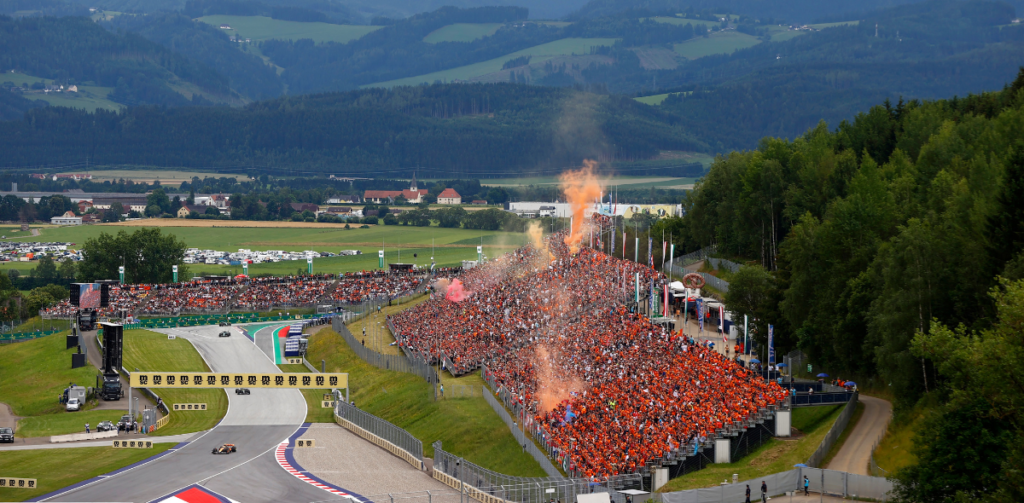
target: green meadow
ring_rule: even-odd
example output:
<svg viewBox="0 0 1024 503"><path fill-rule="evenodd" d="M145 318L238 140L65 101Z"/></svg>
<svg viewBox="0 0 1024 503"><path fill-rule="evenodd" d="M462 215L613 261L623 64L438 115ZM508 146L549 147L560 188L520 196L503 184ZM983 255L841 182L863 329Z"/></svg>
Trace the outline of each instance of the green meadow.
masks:
<svg viewBox="0 0 1024 503"><path fill-rule="evenodd" d="M434 31L424 37L423 41L428 43L451 42L469 42L492 35L504 24L501 23L458 23L445 26Z"/></svg>
<svg viewBox="0 0 1024 503"><path fill-rule="evenodd" d="M379 28L379 26L349 25L343 25L315 22L301 22L280 20L262 16L211 15L198 18L198 20L216 27L226 23L231 29L222 30L229 34L249 38L254 42L272 39L289 40L310 39L317 43L326 42L335 42L344 43L361 37Z"/></svg>
<svg viewBox="0 0 1024 503"><path fill-rule="evenodd" d="M522 56L531 56L531 64L540 63L557 56L584 55L589 53L592 47L613 45L617 38L566 38L528 48L486 61L422 75L361 86L365 88L381 87L411 86L438 81L447 82L458 80L467 80L500 71L504 63L512 59Z"/></svg>

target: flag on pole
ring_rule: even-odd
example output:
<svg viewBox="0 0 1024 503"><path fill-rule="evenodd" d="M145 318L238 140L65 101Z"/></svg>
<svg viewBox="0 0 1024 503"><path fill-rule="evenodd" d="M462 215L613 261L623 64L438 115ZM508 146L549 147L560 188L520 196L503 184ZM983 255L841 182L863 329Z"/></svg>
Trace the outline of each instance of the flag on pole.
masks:
<svg viewBox="0 0 1024 503"><path fill-rule="evenodd" d="M663 288L663 316L667 317L670 315L669 302L669 291L667 283Z"/></svg>
<svg viewBox="0 0 1024 503"><path fill-rule="evenodd" d="M650 315L652 318L654 314L655 298L655 290L653 276L650 281L649 311Z"/></svg>
<svg viewBox="0 0 1024 503"><path fill-rule="evenodd" d="M704 308L702 299L698 298L696 302L697 304L697 313L698 321L699 333L703 333L704 323Z"/></svg>
<svg viewBox="0 0 1024 503"><path fill-rule="evenodd" d="M649 261L649 268L650 266L653 270L653 238L649 236L648 249Z"/></svg>
<svg viewBox="0 0 1024 503"><path fill-rule="evenodd" d="M622 245L622 258L624 261L625 257L625 253L626 251L625 247L627 242L627 232L624 228L623 232Z"/></svg>
<svg viewBox="0 0 1024 503"><path fill-rule="evenodd" d="M662 261L661 267L664 271L665 259L667 252L667 242L663 240Z"/></svg>
<svg viewBox="0 0 1024 503"><path fill-rule="evenodd" d="M723 335L723 343L728 347L728 336L725 331L724 322L724 306L720 305L719 308L719 329Z"/></svg>
<svg viewBox="0 0 1024 503"><path fill-rule="evenodd" d="M775 361L774 339L774 329L773 325L768 325L768 361L769 365L774 365Z"/></svg>
<svg viewBox="0 0 1024 503"><path fill-rule="evenodd" d="M670 273L673 272L674 256L674 244L672 244L670 249L669 268Z"/></svg>

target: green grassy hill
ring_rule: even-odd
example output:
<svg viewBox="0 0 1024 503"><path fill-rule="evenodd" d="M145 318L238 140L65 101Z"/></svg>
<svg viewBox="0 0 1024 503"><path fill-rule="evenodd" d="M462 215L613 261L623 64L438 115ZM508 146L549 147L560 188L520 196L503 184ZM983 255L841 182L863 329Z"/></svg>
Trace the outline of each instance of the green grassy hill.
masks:
<svg viewBox="0 0 1024 503"><path fill-rule="evenodd" d="M504 63L512 59L522 56L531 56L531 64L541 63L557 56L579 55L588 54L593 47L610 46L617 40L613 38L567 38L528 48L486 61L422 75L362 86L363 88L378 87L388 88L398 86L416 85L437 82L449 82L457 80L470 80L477 77L500 71Z"/></svg>
<svg viewBox="0 0 1024 503"><path fill-rule="evenodd" d="M674 45L674 50L680 55L691 60L714 54L730 54L737 50L752 47L761 43L759 39L750 35L734 31L711 33L707 38L697 38Z"/></svg>
<svg viewBox="0 0 1024 503"><path fill-rule="evenodd" d="M317 43L326 42L335 42L344 43L361 37L380 28L379 26L354 25L343 25L315 22L301 22L281 20L263 16L246 16L212 15L198 18L198 20L216 27L226 23L231 29L222 30L226 33L250 39L255 42L272 39L289 40L310 39Z"/></svg>
<svg viewBox="0 0 1024 503"><path fill-rule="evenodd" d="M451 42L470 42L493 34L504 24L498 23L455 23L438 29L425 36L423 41L428 43Z"/></svg>
<svg viewBox="0 0 1024 503"><path fill-rule="evenodd" d="M53 106L62 106L83 109L93 113L96 109L119 110L125 106L108 99L108 95L113 91L114 87L106 87L83 85L77 85L78 92L48 93L29 90L21 95L27 99L42 100ZM19 87L24 83L30 86L36 83L50 84L52 80L16 72L0 73L0 86L5 87L6 82L10 82Z"/></svg>

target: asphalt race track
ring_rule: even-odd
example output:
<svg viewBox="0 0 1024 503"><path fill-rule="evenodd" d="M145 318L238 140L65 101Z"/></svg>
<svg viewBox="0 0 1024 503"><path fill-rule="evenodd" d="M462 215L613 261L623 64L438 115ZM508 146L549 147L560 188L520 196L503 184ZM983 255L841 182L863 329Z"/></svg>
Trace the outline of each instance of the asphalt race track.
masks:
<svg viewBox="0 0 1024 503"><path fill-rule="evenodd" d="M275 459L274 450L303 424L306 413L306 403L300 391L251 388L251 395L235 395L233 388L228 389L229 408L222 422L205 434L194 439L187 445L171 454L135 468L55 496L47 501L88 502L112 501L147 503L196 483L235 501L244 503L279 502L306 502L330 500L347 501L302 481L282 469ZM231 327L232 337L220 338L217 334L225 329L215 326L158 330L191 340L213 372L279 372L278 368L256 345L236 328ZM227 455L212 455L210 449L225 443L236 443L238 452Z"/></svg>

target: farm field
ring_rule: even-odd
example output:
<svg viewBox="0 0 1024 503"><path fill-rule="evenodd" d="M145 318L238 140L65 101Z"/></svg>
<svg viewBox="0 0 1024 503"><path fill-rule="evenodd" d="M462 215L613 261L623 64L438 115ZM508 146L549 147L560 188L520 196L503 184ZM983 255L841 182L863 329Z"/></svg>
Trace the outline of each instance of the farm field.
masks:
<svg viewBox="0 0 1024 503"><path fill-rule="evenodd" d="M714 54L729 54L737 50L751 47L760 43L759 39L750 35L733 31L711 33L707 38L698 38L674 45L674 50L682 56L688 59L695 59Z"/></svg>
<svg viewBox="0 0 1024 503"><path fill-rule="evenodd" d="M694 178L660 177L632 177L624 176L604 179L602 185L606 186L616 186L624 188L634 188L663 187L694 183ZM558 177L552 176L548 177L500 178L481 180L481 185L487 186L506 187L537 185L556 185L560 183Z"/></svg>
<svg viewBox="0 0 1024 503"><path fill-rule="evenodd" d="M500 71L504 63L512 59L522 56L531 56L531 64L540 63L557 56L588 54L591 47L600 46L609 46L619 39L611 38L567 38L528 48L496 58L490 60L432 73L361 86L362 88L408 86L435 82L436 81L449 82L457 80L470 80L474 78Z"/></svg>
<svg viewBox="0 0 1024 503"><path fill-rule="evenodd" d="M311 39L316 43L327 42L335 42L344 43L361 37L379 28L378 26L349 25L340 25L316 22L301 22L280 20L262 16L211 15L198 18L199 21L218 27L222 24L231 25L231 30L222 30L226 33L252 39L253 42L274 39L288 40Z"/></svg>
<svg viewBox="0 0 1024 503"><path fill-rule="evenodd" d="M205 178L209 177L214 178L233 178L239 181L249 180L247 175L218 173L213 172L185 171L151 170L141 169L139 170L90 170L89 173L93 175L93 182L114 181L121 179L132 180L138 183L144 182L152 184L154 180L159 180L166 190L173 190L185 181L190 181L194 177Z"/></svg>
<svg viewBox="0 0 1024 503"><path fill-rule="evenodd" d="M191 247L234 252L241 248L254 250L319 251L362 250L362 255L319 258L314 261L314 272L335 273L378 269L377 252L384 242L386 263L405 262L429 267L432 238L435 246L434 255L437 266L460 265L462 260L476 260L476 245L483 244L485 256L495 257L527 242L525 234L490 231L425 227L383 226L345 230L338 224L319 224L328 228L256 228L218 227L214 233L207 227L165 227L164 232L176 235ZM133 231L132 226L112 224L72 227L40 227L41 236L22 235L18 240L35 241L43 240L81 243L104 232ZM290 275L307 266L303 261L283 261L275 263L253 264L249 269L250 274ZM241 274L241 266L193 264L187 267L194 274ZM151 219L132 223L144 224L188 222L256 224L273 222L203 221L199 220ZM25 274L35 266L36 262L2 262L0 272L15 268Z"/></svg>
<svg viewBox="0 0 1024 503"><path fill-rule="evenodd" d="M638 102L654 106L660 105L668 96L682 94L678 92L676 93L667 93L633 98Z"/></svg>
<svg viewBox="0 0 1024 503"><path fill-rule="evenodd" d="M692 19L681 17L657 16L658 17L645 18L647 19L662 23L684 26L687 24L691 24L695 26L699 24L712 25L719 24L712 21L697 19Z"/></svg>
<svg viewBox="0 0 1024 503"><path fill-rule="evenodd" d="M78 85L79 93L40 93L32 92L21 95L30 100L42 100L53 106L60 106L83 109L93 113L96 109L119 110L125 107L121 104L108 100L107 97L114 88L83 85ZM48 83L51 79L23 74L17 72L13 73L7 72L0 75L0 82L11 82L18 86L24 83L30 85L39 82Z"/></svg>
<svg viewBox="0 0 1024 503"><path fill-rule="evenodd" d="M808 26L819 30L839 26L847 26L845 25L855 26L859 25L860 21L858 20L851 20L853 21L836 22L828 23L810 24Z"/></svg>
<svg viewBox="0 0 1024 503"><path fill-rule="evenodd" d="M432 32L425 37L423 41L428 43L451 42L468 42L489 36L495 33L504 24L500 23L457 23L442 27Z"/></svg>

